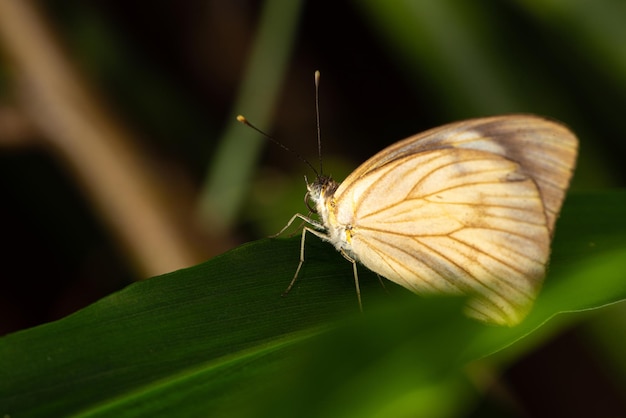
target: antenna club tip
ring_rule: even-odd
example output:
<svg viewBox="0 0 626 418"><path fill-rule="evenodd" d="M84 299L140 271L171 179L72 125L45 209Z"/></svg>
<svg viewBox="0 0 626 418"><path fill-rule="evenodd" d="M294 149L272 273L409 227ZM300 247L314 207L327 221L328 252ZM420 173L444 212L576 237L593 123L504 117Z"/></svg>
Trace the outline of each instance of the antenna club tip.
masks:
<svg viewBox="0 0 626 418"><path fill-rule="evenodd" d="M320 71L318 70L316 70L314 74L314 76L316 84L318 84L320 79Z"/></svg>
<svg viewBox="0 0 626 418"><path fill-rule="evenodd" d="M247 119L242 115L237 115L237 118L236 116L237 121L241 123L246 124L248 123Z"/></svg>

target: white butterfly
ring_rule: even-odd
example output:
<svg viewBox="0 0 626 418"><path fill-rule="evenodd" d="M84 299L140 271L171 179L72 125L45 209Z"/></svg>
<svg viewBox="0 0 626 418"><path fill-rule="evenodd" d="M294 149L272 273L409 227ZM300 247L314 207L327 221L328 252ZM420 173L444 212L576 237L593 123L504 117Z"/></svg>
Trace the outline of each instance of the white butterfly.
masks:
<svg viewBox="0 0 626 418"><path fill-rule="evenodd" d="M293 286L304 261L304 244L307 231L332 244L353 264L358 299L361 304L356 266L357 262L378 274L418 294L468 294L467 315L484 321L509 326L519 323L530 309L544 278L555 224L575 166L578 142L574 134L563 125L541 117L529 115L506 115L461 121L426 131L391 145L362 164L340 184L329 177L319 175L313 183L308 184L306 198L313 202L319 221L300 214L294 215L287 227L298 217L311 225L303 228L300 263L288 290Z"/></svg>

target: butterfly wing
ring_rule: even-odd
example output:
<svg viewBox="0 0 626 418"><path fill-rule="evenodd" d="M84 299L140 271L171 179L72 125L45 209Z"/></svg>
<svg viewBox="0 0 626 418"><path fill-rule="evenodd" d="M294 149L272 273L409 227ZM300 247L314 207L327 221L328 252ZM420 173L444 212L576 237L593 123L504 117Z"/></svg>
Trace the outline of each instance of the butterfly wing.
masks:
<svg viewBox="0 0 626 418"><path fill-rule="evenodd" d="M399 158L430 150L455 148L480 150L498 155L518 163L521 172L534 180L539 188L546 213L548 227L552 233L572 175L577 156L578 142L576 136L565 126L554 121L534 115L514 114L467 120L449 124L420 133L395 143L372 157L356 169L342 184L346 187L371 171ZM342 193L341 186L337 193Z"/></svg>
<svg viewBox="0 0 626 418"><path fill-rule="evenodd" d="M530 308L545 274L553 225L570 177L576 151L576 138L560 125L536 117L515 116L480 119L444 126L396 143L367 161L344 181L334 195L335 209L331 223L347 228L347 251L368 268L417 293L447 293L472 295L468 308L470 315L486 321L511 325L519 322ZM552 197L549 210L545 195ZM566 156L559 159L558 148Z"/></svg>

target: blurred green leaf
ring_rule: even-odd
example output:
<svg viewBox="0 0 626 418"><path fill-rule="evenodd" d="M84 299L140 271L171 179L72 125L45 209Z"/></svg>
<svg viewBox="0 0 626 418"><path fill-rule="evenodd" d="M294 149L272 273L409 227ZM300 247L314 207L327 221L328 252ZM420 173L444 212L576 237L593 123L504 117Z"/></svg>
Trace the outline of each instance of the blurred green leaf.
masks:
<svg viewBox="0 0 626 418"><path fill-rule="evenodd" d="M623 20L626 12L626 4L619 0L607 0L595 2L591 4L584 0L572 0L565 2L550 0L517 0L516 3L525 11L541 21L545 25L556 31L560 32L579 48L582 48L587 56L592 57L590 63L611 78L615 86L623 91L626 87L626 51L620 47L622 39L626 38L626 27Z"/></svg>
<svg viewBox="0 0 626 418"><path fill-rule="evenodd" d="M554 315L597 308L626 299L626 221L622 215L626 207L626 192L576 195L569 197L559 223L550 275L533 311L521 325L510 329L489 326L467 319L461 313L462 300L443 298L420 298L390 284L388 296L381 288L373 274L363 271L362 284L365 314L358 313L350 265L330 246L313 239L307 241L307 259L298 284L288 296L280 297L297 264L300 238L256 241L199 265L133 285L61 320L0 338L0 413L17 417L81 416L303 416L457 416L472 407L480 396L463 375L467 363L511 345L507 351L519 355L532 345L512 343L527 335L523 342L532 341L535 334L552 333L585 315Z"/></svg>
<svg viewBox="0 0 626 418"><path fill-rule="evenodd" d="M534 69L524 64L525 51L521 47L511 54L511 46L499 44L501 29L496 8L478 7L473 3L446 0L434 1L394 1L369 0L364 2L355 2L394 53L393 57L401 61L410 81L419 81L415 74L419 74L435 87L433 97L442 107L441 111L455 118L520 111L546 113L546 109L528 106L545 106L547 97L554 99L555 95L545 94L554 88L548 84L528 89L514 79L522 67L528 78ZM541 91L542 100L535 100L529 96Z"/></svg>
<svg viewBox="0 0 626 418"><path fill-rule="evenodd" d="M200 199L199 216L211 229L215 235L222 233L229 229L237 218L249 187L250 179L259 154L266 141L259 139L259 133L243 126L234 119L237 114L243 114L250 118L251 122L263 129L272 120L274 109L287 69L287 64L293 47L299 17L303 2L299 0L270 0L265 2L253 50L238 95L231 120L222 136L218 149L209 168L206 180Z"/></svg>

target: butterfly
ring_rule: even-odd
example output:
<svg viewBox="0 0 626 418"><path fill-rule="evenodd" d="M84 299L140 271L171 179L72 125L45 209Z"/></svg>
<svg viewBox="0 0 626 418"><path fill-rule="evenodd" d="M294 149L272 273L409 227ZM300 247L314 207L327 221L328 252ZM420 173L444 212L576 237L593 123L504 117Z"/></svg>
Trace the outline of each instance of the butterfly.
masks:
<svg viewBox="0 0 626 418"><path fill-rule="evenodd" d="M362 164L341 183L320 173L307 187L305 201L318 220L301 214L294 215L285 228L298 218L308 223L303 229L300 262L287 291L294 285L304 261L305 234L310 233L332 244L353 266L359 306L361 302L357 270L357 263L419 295L444 294L469 296L465 314L485 322L513 326L527 315L541 287L546 272L555 225L572 176L577 156L578 140L568 128L557 122L535 115L514 114L466 120L441 126L407 138L384 149Z"/></svg>

